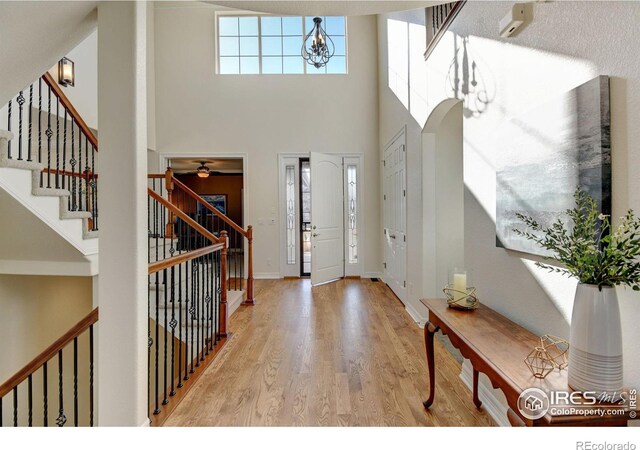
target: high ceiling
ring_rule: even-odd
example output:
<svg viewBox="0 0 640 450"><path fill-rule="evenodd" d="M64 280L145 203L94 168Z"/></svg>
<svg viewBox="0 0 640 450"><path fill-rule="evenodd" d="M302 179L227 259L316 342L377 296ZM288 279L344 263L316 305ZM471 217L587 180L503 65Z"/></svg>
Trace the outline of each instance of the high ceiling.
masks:
<svg viewBox="0 0 640 450"><path fill-rule="evenodd" d="M243 160L238 158L232 159L184 159L171 159L171 166L175 173L182 174L196 172L197 167L201 166L201 162L204 162L207 167L213 172L234 173L241 173L243 169Z"/></svg>
<svg viewBox="0 0 640 450"><path fill-rule="evenodd" d="M448 2L444 1L420 1L416 0L410 1L399 0L395 1L378 0L370 1L345 1L331 0L327 1L321 0L293 1L247 0L216 0L205 2L232 8L267 13L289 15L333 15L350 16L376 14L422 8Z"/></svg>

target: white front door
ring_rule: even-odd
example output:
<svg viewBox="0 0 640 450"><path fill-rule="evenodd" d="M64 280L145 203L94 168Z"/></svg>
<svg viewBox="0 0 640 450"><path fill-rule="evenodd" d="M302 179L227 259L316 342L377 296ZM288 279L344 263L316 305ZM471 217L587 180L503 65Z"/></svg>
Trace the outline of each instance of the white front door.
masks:
<svg viewBox="0 0 640 450"><path fill-rule="evenodd" d="M343 214L344 210L343 197L343 163L342 156L317 153L311 153L310 158L311 186L311 221L312 225L311 236L312 254L311 269L311 283L315 285L344 277L344 225Z"/></svg>
<svg viewBox="0 0 640 450"><path fill-rule="evenodd" d="M404 302L406 301L406 160L406 152L404 132L385 149L384 156L384 228L385 250L384 280L399 298Z"/></svg>

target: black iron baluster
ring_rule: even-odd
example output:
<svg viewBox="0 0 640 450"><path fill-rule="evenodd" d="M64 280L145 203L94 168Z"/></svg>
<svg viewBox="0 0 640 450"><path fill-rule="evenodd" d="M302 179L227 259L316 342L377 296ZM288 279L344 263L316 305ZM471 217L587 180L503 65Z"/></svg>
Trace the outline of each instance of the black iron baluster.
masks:
<svg viewBox="0 0 640 450"><path fill-rule="evenodd" d="M3 406L2 408L3 402L3 397L0 397L0 428L3 427Z"/></svg>
<svg viewBox="0 0 640 450"><path fill-rule="evenodd" d="M174 371L175 361L175 330L177 323L175 317L175 266L171 266L171 320L169 324L171 328L171 335L172 339L171 344L171 387L170 396L174 396L176 392L175 391L175 384L174 379L175 375Z"/></svg>
<svg viewBox="0 0 640 450"><path fill-rule="evenodd" d="M33 84L31 84L29 90L29 98L28 121L28 144L27 161L32 161L32 120L33 98Z"/></svg>
<svg viewBox="0 0 640 450"><path fill-rule="evenodd" d="M75 119L72 115L71 122L71 157L70 161L71 171L71 180L70 178L71 186L71 193L70 197L71 205L71 211L77 211L76 196L76 178L75 167L76 163L75 156L75 133L74 131Z"/></svg>
<svg viewBox="0 0 640 450"><path fill-rule="evenodd" d="M217 250L216 255L216 340L219 340L220 320L220 314L221 292L221 285L222 287L221 278L221 252Z"/></svg>
<svg viewBox="0 0 640 450"><path fill-rule="evenodd" d="M77 192L78 198L77 203L78 209L76 210L83 211L82 202L82 182L84 175L82 171L83 170L82 161L82 138L83 136L79 129L78 138L79 136L78 143L78 172L80 176L78 181Z"/></svg>
<svg viewBox="0 0 640 450"><path fill-rule="evenodd" d="M25 99L23 95L23 91L20 91L16 101L19 107L18 112L18 160L22 160L22 150L23 128L23 106L25 102Z"/></svg>
<svg viewBox="0 0 640 450"><path fill-rule="evenodd" d="M194 264L195 260L191 260L191 271L189 275L191 279L190 281L191 287L191 305L189 310L191 321L191 333L190 350L190 354L191 366L190 373L194 373L194 358L193 354L194 350L194 336L195 332L194 329L194 320L196 311L195 304L196 300L195 297L196 296L195 291L194 272L195 268ZM191 232L191 229L188 231Z"/></svg>
<svg viewBox="0 0 640 450"><path fill-rule="evenodd" d="M47 365L47 361L43 365L43 423L46 428L48 425L48 384Z"/></svg>
<svg viewBox="0 0 640 450"><path fill-rule="evenodd" d="M28 378L28 426L32 428L33 420L33 390L32 375L29 375Z"/></svg>
<svg viewBox="0 0 640 450"><path fill-rule="evenodd" d="M59 99L56 95L56 164L55 181L55 185L56 189L60 188L59 177L60 164L60 160L59 131L59 121L60 117L59 112Z"/></svg>
<svg viewBox="0 0 640 450"><path fill-rule="evenodd" d="M67 114L67 110L63 105L64 112L64 116L63 137L63 143L62 166L62 181L61 185L64 190L66 188L66 176L64 174L66 167L66 158L67 136L67 121L68 123Z"/></svg>
<svg viewBox="0 0 640 450"><path fill-rule="evenodd" d="M167 367L168 325L168 291L170 287L167 282L167 269L163 269L164 295L164 321L163 326L164 330L163 361L163 399L162 404L165 405L168 403L167 392Z"/></svg>
<svg viewBox="0 0 640 450"><path fill-rule="evenodd" d="M152 274L149 273L147 283L148 281L148 293L147 300L148 318L147 323L148 331L148 335L147 368L148 366L147 375L147 401L148 409L151 405L151 348L153 344L153 340L151 336L151 323L152 319L151 312L151 294ZM149 416L149 411L147 413Z"/></svg>
<svg viewBox="0 0 640 450"><path fill-rule="evenodd" d="M10 100L8 104L8 131L11 132L12 126L11 128L12 122L11 120L12 116L12 101ZM8 159L12 158L11 148L12 144L12 140L9 140L7 146L8 144Z"/></svg>
<svg viewBox="0 0 640 450"><path fill-rule="evenodd" d="M63 388L63 356L62 349L58 351L58 368L59 382L58 380L59 388L59 414L56 420L57 427L62 427L66 424L67 419L64 413L64 403Z"/></svg>
<svg viewBox="0 0 640 450"><path fill-rule="evenodd" d="M190 311L189 300L190 299L189 282L190 274L189 261L186 261L185 264L185 326L185 339L186 345L184 358L185 356L184 379L185 381L189 379L188 370L189 361L188 357L189 351L192 347L191 342L189 339L189 328L187 324L189 320ZM188 227L186 227L188 233Z"/></svg>
<svg viewBox="0 0 640 450"><path fill-rule="evenodd" d="M160 282L159 277L159 272L156 272L155 289L156 287L155 302L156 319L155 322L155 338L154 342L155 348L155 405L154 414L156 415L160 413L159 405L158 401L159 395L159 302L160 298L159 289Z"/></svg>
<svg viewBox="0 0 640 450"><path fill-rule="evenodd" d="M51 175L50 171L51 167L51 143L53 132L51 128L51 88L49 85L48 90L48 102L47 125L47 129L45 133L47 137L47 188L51 188Z"/></svg>
<svg viewBox="0 0 640 450"><path fill-rule="evenodd" d="M74 427L78 427L78 339L79 338L75 337L73 343L73 381L74 403Z"/></svg>
<svg viewBox="0 0 640 450"><path fill-rule="evenodd" d="M93 221L92 230L98 230L98 216L97 193L97 178L95 172L95 148L93 144L91 147L91 183L92 205L92 219Z"/></svg>
<svg viewBox="0 0 640 450"><path fill-rule="evenodd" d="M13 413L13 421L14 427L18 427L18 390L17 386L13 388L13 408L14 406Z"/></svg>
<svg viewBox="0 0 640 450"><path fill-rule="evenodd" d="M200 271L199 262L197 258L192 261L194 271L193 275L194 279L193 283L194 287L195 315L196 321L196 339L195 343L196 351L196 362L195 366L198 367L200 366L200 335L201 331L200 322L200 305L201 297L200 292L199 273Z"/></svg>
<svg viewBox="0 0 640 450"><path fill-rule="evenodd" d="M178 264L178 312L179 336L178 359L178 382L177 387L180 388L183 386L182 379L182 353L183 341L182 330L184 322L183 321L183 315L182 310L183 306L182 301L182 264ZM178 236L180 236L180 231L181 221L179 221L177 228Z"/></svg>
<svg viewBox="0 0 640 450"><path fill-rule="evenodd" d="M90 177L89 156L89 147L88 138L85 134L85 169L84 173L85 187L85 207L84 211L88 212L90 211L89 192Z"/></svg>
<svg viewBox="0 0 640 450"><path fill-rule="evenodd" d="M90 325L89 330L89 424L91 428L94 424L94 386L93 388L94 380L94 343L93 325Z"/></svg>
<svg viewBox="0 0 640 450"><path fill-rule="evenodd" d="M42 133L41 128L42 128L41 124L42 106L42 80L41 77L38 81L39 85L38 90L38 162L41 163L42 161ZM43 186L43 175L41 171L40 176L40 181L39 185L41 189Z"/></svg>

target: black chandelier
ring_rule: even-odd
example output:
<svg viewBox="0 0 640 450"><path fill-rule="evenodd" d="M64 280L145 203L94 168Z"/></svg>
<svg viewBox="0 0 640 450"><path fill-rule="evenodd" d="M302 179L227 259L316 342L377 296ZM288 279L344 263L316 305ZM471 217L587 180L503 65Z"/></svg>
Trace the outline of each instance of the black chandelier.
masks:
<svg viewBox="0 0 640 450"><path fill-rule="evenodd" d="M331 57L334 55L335 49L334 43L321 26L322 20L319 16L313 19L314 25L310 32L306 35L301 52L303 59L316 68L320 68L326 65Z"/></svg>

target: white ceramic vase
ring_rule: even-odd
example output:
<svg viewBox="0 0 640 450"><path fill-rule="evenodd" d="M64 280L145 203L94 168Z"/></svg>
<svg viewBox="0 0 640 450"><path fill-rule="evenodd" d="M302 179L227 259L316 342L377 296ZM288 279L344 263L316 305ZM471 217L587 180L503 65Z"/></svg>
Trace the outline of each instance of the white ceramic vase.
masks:
<svg viewBox="0 0 640 450"><path fill-rule="evenodd" d="M600 290L596 285L579 284L576 291L571 321L568 375L569 387L576 391L595 391L600 395L615 396L619 395L623 387L623 368L622 337L619 307L615 287L604 287Z"/></svg>

